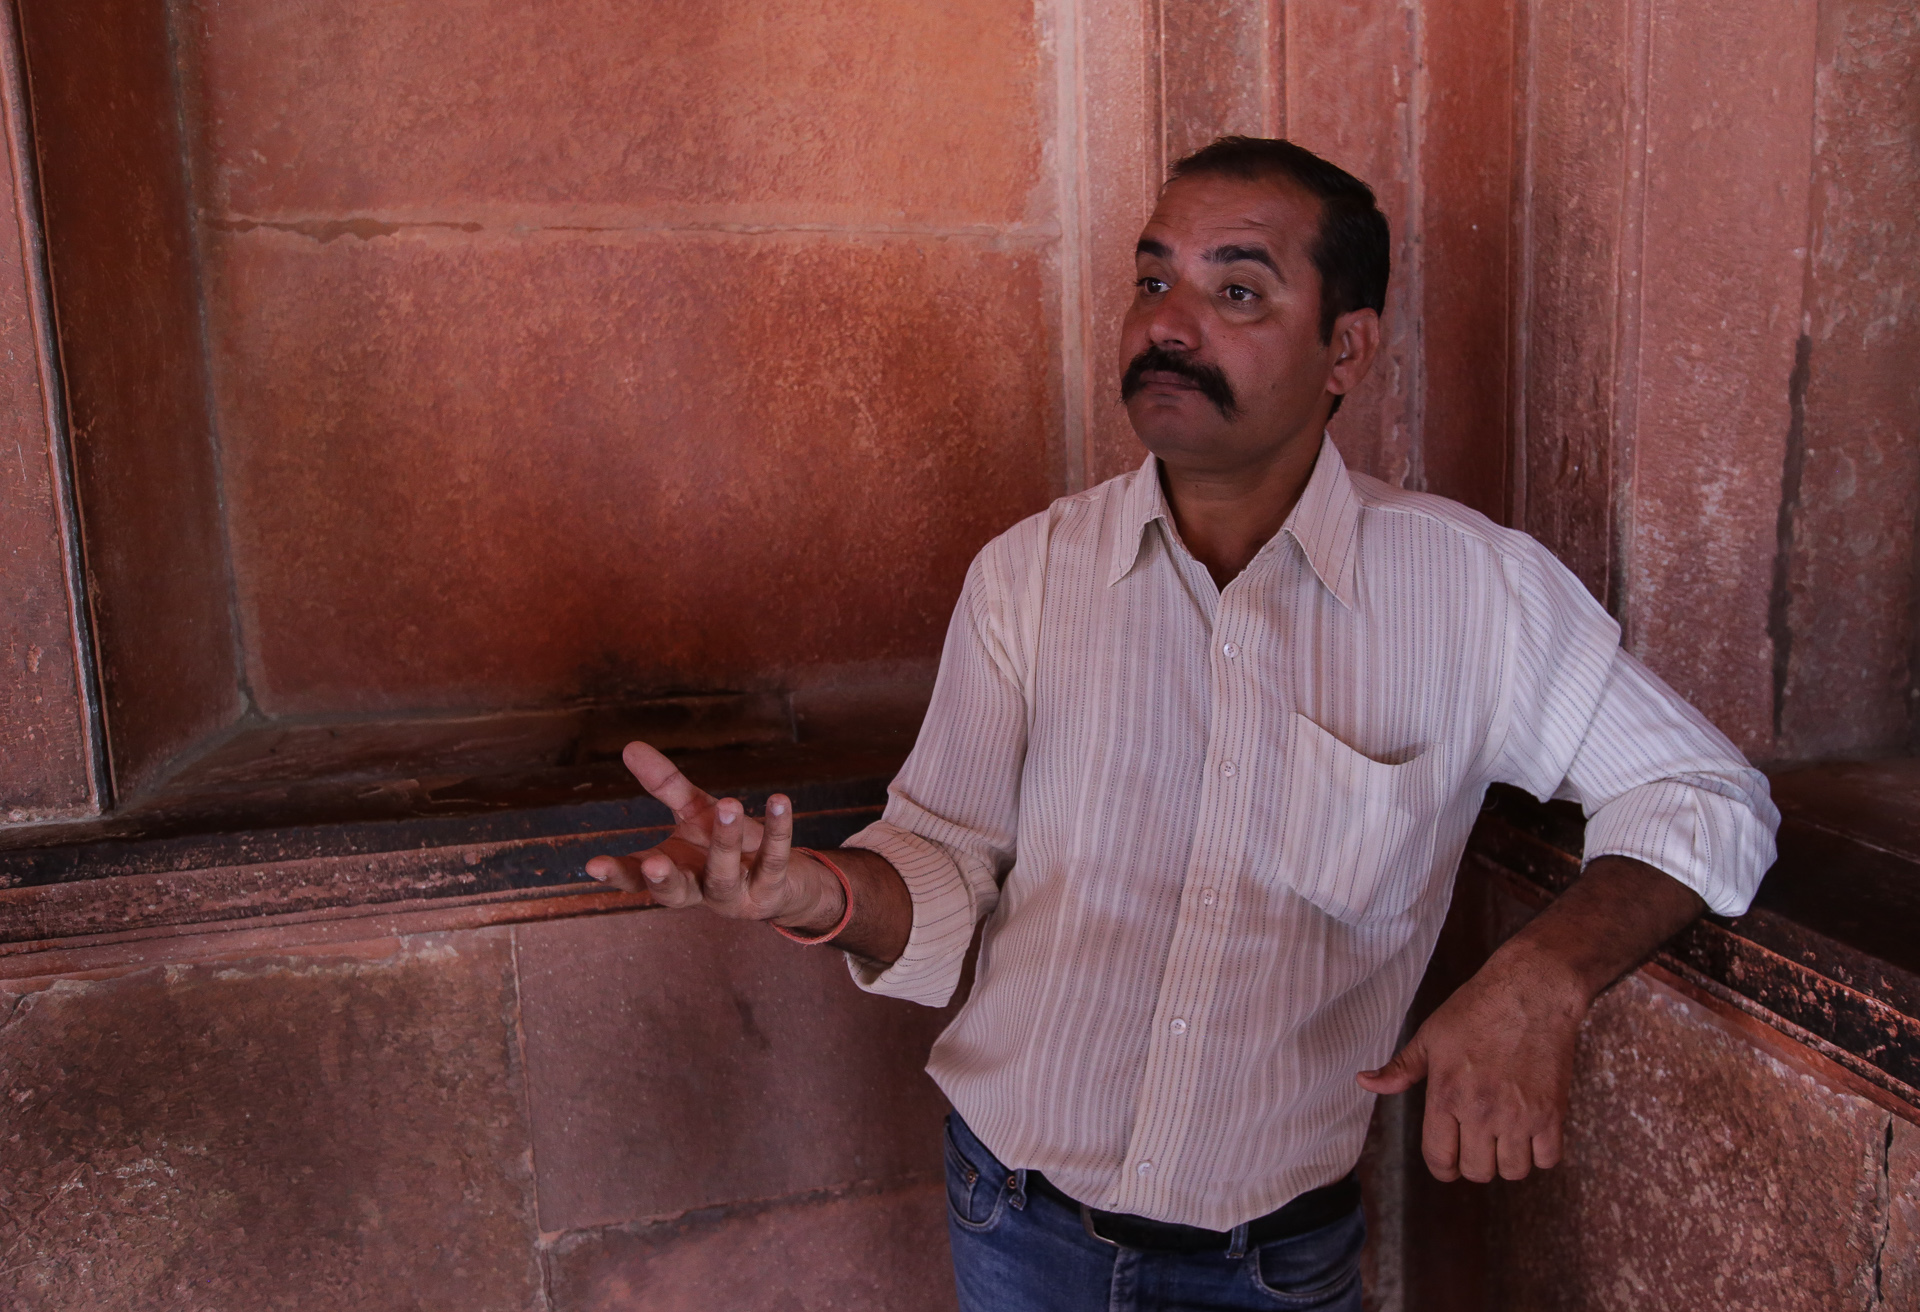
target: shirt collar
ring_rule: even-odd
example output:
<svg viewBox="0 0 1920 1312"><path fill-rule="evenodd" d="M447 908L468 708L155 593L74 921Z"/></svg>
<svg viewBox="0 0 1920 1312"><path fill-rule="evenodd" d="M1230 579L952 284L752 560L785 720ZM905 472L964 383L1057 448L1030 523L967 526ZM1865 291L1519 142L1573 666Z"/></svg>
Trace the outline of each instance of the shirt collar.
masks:
<svg viewBox="0 0 1920 1312"><path fill-rule="evenodd" d="M1121 501L1120 520L1108 564L1106 583L1110 588L1132 571L1144 549L1145 531L1155 519L1165 519L1171 527L1171 515L1166 505L1158 474L1158 459L1150 453L1142 465L1127 477Z"/></svg>
<svg viewBox="0 0 1920 1312"><path fill-rule="evenodd" d="M1347 468L1331 438L1325 435L1308 484L1280 531L1294 537L1317 577L1344 607L1353 608L1360 502ZM1157 457L1150 455L1130 477L1122 499L1122 517L1107 577L1109 587L1128 574L1141 556L1146 528L1156 519L1164 519L1171 530L1173 521L1160 484ZM1270 542L1260 554L1273 548Z"/></svg>

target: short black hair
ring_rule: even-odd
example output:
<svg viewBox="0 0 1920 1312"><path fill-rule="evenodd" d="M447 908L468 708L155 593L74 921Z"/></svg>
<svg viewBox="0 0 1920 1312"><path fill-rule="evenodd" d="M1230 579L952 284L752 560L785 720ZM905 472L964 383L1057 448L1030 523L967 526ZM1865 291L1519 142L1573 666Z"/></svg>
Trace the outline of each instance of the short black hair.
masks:
<svg viewBox="0 0 1920 1312"><path fill-rule="evenodd" d="M1383 314L1390 271L1390 230L1372 189L1365 182L1301 146L1285 140L1224 135L1171 165L1169 180L1195 176L1223 176L1249 180L1282 180L1296 185L1322 202L1321 227L1308 255L1321 279L1320 339L1329 344L1335 321L1342 315L1364 307ZM1342 398L1335 396L1336 412Z"/></svg>

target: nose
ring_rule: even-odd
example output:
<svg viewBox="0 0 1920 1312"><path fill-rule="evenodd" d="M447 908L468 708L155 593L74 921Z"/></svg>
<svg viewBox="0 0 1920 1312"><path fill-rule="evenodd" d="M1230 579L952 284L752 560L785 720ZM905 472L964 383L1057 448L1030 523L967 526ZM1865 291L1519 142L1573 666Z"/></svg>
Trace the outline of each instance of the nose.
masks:
<svg viewBox="0 0 1920 1312"><path fill-rule="evenodd" d="M1182 285L1177 284L1166 292L1152 309L1147 328L1149 343L1170 351L1194 351L1200 346L1200 323L1192 301L1192 294Z"/></svg>

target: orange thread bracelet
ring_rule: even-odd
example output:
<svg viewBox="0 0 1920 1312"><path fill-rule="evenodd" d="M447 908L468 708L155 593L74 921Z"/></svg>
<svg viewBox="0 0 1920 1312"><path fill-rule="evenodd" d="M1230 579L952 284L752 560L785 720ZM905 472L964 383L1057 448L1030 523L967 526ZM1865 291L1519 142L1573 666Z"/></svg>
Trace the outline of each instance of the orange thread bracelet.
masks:
<svg viewBox="0 0 1920 1312"><path fill-rule="evenodd" d="M773 925L777 932L791 941L803 945L818 945L826 943L841 934L850 923L853 912L853 895L849 878L837 863L816 850L796 847L791 851L812 857L827 867L839 879L845 898L845 911L837 923L825 933L818 936L808 936L796 933L786 927Z"/></svg>

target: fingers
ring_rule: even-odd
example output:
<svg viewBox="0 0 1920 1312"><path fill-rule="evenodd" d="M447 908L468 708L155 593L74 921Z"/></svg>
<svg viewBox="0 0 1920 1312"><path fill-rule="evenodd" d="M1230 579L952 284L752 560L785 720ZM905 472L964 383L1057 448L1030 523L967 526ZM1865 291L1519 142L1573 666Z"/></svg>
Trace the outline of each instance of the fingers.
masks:
<svg viewBox="0 0 1920 1312"><path fill-rule="evenodd" d="M641 891L645 886L638 859L603 855L591 859L586 863L585 871L589 876L621 891L632 892Z"/></svg>
<svg viewBox="0 0 1920 1312"><path fill-rule="evenodd" d="M590 876L623 891L646 891L657 905L673 907L689 905L700 900L699 887L694 872L704 859L703 851L690 843L671 838L654 848L622 856L601 855L588 860L586 871Z"/></svg>
<svg viewBox="0 0 1920 1312"><path fill-rule="evenodd" d="M1496 1172L1495 1136L1482 1126L1461 1124L1459 1133L1458 1170L1460 1176L1477 1183L1485 1183L1492 1180Z"/></svg>
<svg viewBox="0 0 1920 1312"><path fill-rule="evenodd" d="M792 802L783 794L774 794L768 798L759 853L752 873L752 886L757 900L769 900L785 881L793 836Z"/></svg>
<svg viewBox="0 0 1920 1312"><path fill-rule="evenodd" d="M1405 1049L1378 1071L1360 1073L1359 1084L1376 1093L1398 1093L1425 1077L1423 1157L1438 1180L1517 1180L1558 1161L1580 1014L1555 1004L1537 1006L1528 980L1482 969L1425 1020Z"/></svg>
<svg viewBox="0 0 1920 1312"><path fill-rule="evenodd" d="M669 807L677 819L683 822L705 813L714 805L714 798L694 785L661 753L645 742L636 741L628 744L622 754L623 762L648 793Z"/></svg>
<svg viewBox="0 0 1920 1312"><path fill-rule="evenodd" d="M628 892L646 891L655 902L662 905L685 905L684 894L689 881L683 871L657 847L647 852L620 856L603 855L590 859L585 868L587 874L613 888Z"/></svg>
<svg viewBox="0 0 1920 1312"><path fill-rule="evenodd" d="M1435 1099L1430 1096L1427 1103L1423 1124L1422 1153L1430 1171L1436 1179L1446 1182L1460 1178L1460 1124L1455 1117L1441 1108Z"/></svg>
<svg viewBox="0 0 1920 1312"><path fill-rule="evenodd" d="M1509 1181L1523 1179L1533 1168L1532 1141L1530 1136L1523 1134L1502 1134L1495 1140L1494 1151L1497 1170L1501 1178Z"/></svg>
<svg viewBox="0 0 1920 1312"><path fill-rule="evenodd" d="M622 856L601 855L588 861L584 872L612 888L628 892L646 891L656 904L671 907L684 906L700 900L698 887L691 874L663 851L664 846L646 852Z"/></svg>
<svg viewBox="0 0 1920 1312"><path fill-rule="evenodd" d="M712 840L707 854L702 882L705 898L711 902L725 904L737 901L742 893L742 852L744 841L744 809L738 800L726 799L715 804Z"/></svg>
<svg viewBox="0 0 1920 1312"><path fill-rule="evenodd" d="M1541 1169L1549 1169L1558 1165L1561 1158L1563 1143L1563 1132L1561 1123L1556 1119L1546 1131L1533 1135L1531 1139L1531 1154L1534 1164Z"/></svg>
<svg viewBox="0 0 1920 1312"><path fill-rule="evenodd" d="M668 845L663 845L640 855L638 861L645 888L657 905L672 908L694 905L702 900L699 884L694 872L673 859L663 849Z"/></svg>
<svg viewBox="0 0 1920 1312"><path fill-rule="evenodd" d="M656 772L641 776L659 754L638 742L629 746L628 761L654 794L675 807L677 817L689 808L704 808L705 825L680 830L653 849L624 856L596 856L587 863L586 874L623 891L646 891L658 906L681 907L705 903L726 915L756 914L761 884L777 890L785 877L791 845L793 821L791 800L780 794L769 799L767 827L749 818L739 799L717 800L686 783L676 770L666 779Z"/></svg>
<svg viewBox="0 0 1920 1312"><path fill-rule="evenodd" d="M1377 1070L1361 1072L1356 1078L1359 1084L1370 1092L1381 1095L1393 1095L1403 1092L1427 1077L1427 1061L1425 1049L1417 1036L1411 1041L1385 1065Z"/></svg>
<svg viewBox="0 0 1920 1312"><path fill-rule="evenodd" d="M1423 1127L1423 1155L1435 1178L1446 1181L1462 1178L1484 1184L1497 1176L1513 1182L1524 1178L1536 1168L1545 1169L1558 1164L1562 1148L1562 1122L1512 1106L1501 1112L1485 1109L1474 1111L1469 1104L1430 1089Z"/></svg>
<svg viewBox="0 0 1920 1312"><path fill-rule="evenodd" d="M1523 1180L1535 1168L1547 1169L1559 1162L1559 1134L1557 1126L1551 1133L1531 1136L1523 1132L1496 1134L1481 1126L1464 1125L1450 1114L1430 1108L1423 1129L1423 1156L1436 1179L1450 1181L1462 1178L1479 1183L1488 1183L1496 1176L1511 1181Z"/></svg>

